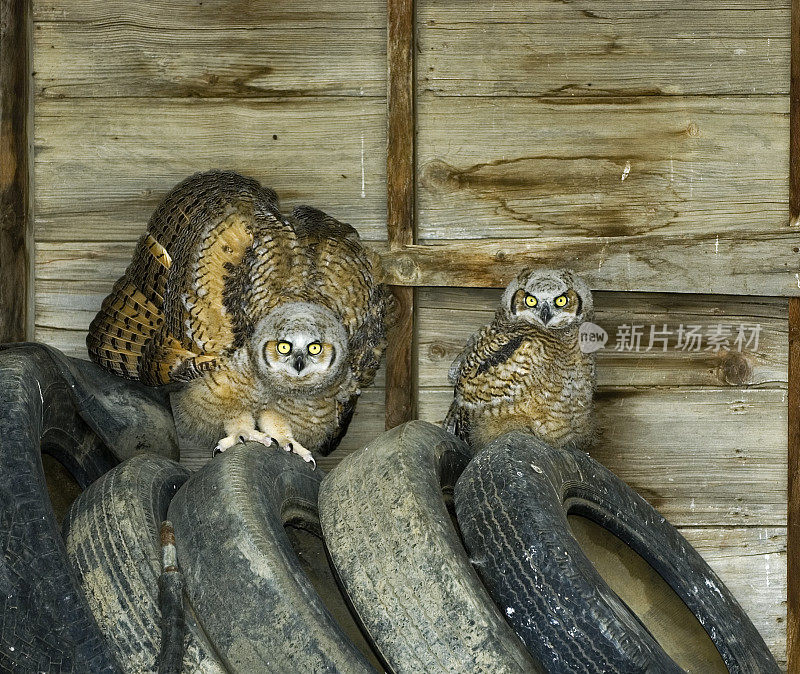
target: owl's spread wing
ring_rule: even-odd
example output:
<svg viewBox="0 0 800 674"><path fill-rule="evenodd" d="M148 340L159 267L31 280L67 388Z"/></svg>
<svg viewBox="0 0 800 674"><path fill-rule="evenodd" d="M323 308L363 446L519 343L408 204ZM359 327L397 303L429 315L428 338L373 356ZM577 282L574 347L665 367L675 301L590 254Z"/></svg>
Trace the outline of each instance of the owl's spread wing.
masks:
<svg viewBox="0 0 800 674"><path fill-rule="evenodd" d="M386 332L392 311L392 296L387 286L378 282L379 264L377 257L364 247L357 232L353 227L311 207L303 206L295 209L292 214L302 256L308 271L303 282L305 295L303 300L323 304L340 318L347 334L349 351L349 372L337 395L337 428L319 452L326 455L337 446L346 432L362 389L373 382L386 344Z"/></svg>
<svg viewBox="0 0 800 674"><path fill-rule="evenodd" d="M504 326L500 330L493 324L484 328L475 335L474 342L467 353L460 356L460 364L455 375L455 391L462 401L468 403L484 403L515 395L525 388L531 368L535 366L531 358L522 355L525 347L531 343L525 326Z"/></svg>
<svg viewBox="0 0 800 674"><path fill-rule="evenodd" d="M388 287L376 281L378 263L377 258L364 247L357 232L353 227L311 207L297 207L293 213L299 240L310 270L307 282L308 300L323 304L339 316L347 332L349 342L353 392L372 383L386 345L385 335L392 308L392 297Z"/></svg>
<svg viewBox="0 0 800 674"><path fill-rule="evenodd" d="M471 335L466 345L453 361L448 372L448 380L450 383L455 385L461 377L461 371L464 364L469 355L471 354L475 347L476 342L479 338L480 332L476 332Z"/></svg>
<svg viewBox="0 0 800 674"><path fill-rule="evenodd" d="M241 300L245 292L232 292L231 284L252 249L256 237L263 239L265 230L276 229L291 233L290 225L279 217L275 193L262 187L255 181L231 172L213 171L192 176L173 189L154 212L145 235L139 241L131 264L105 301L90 327L87 343L91 357L101 365L125 377L155 385L194 378L215 367L219 355L232 348L246 321L246 311Z"/></svg>

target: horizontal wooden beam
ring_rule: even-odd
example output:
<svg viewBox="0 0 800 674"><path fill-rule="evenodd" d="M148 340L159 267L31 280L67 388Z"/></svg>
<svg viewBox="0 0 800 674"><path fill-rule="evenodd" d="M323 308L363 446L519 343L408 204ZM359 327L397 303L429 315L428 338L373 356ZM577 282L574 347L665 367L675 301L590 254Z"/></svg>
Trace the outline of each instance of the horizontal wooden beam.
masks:
<svg viewBox="0 0 800 674"><path fill-rule="evenodd" d="M407 245L380 251L387 283L400 286L477 287L503 287L525 266L568 267L583 274L593 289L662 292L682 292L777 296L800 296L800 278L797 274L798 236L791 232L763 233L752 237L667 238L631 237L599 239L554 238L540 239L466 240ZM741 272L744 259L748 261L747 272Z"/></svg>

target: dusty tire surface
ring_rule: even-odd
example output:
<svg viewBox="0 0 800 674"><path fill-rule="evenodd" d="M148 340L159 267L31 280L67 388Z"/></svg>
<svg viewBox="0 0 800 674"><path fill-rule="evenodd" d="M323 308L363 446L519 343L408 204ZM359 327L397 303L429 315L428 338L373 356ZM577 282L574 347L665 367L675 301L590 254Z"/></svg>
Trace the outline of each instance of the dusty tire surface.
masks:
<svg viewBox="0 0 800 674"><path fill-rule="evenodd" d="M450 490L471 457L466 444L431 423L413 421L386 432L357 453L348 456L323 482L320 492L320 515L324 537L337 573L360 619L385 663L395 672L487 672L541 672L491 600L472 567L448 513L442 491Z"/></svg>
<svg viewBox="0 0 800 674"><path fill-rule="evenodd" d="M322 470L314 470L298 456L252 442L232 447L198 471L180 489L169 507L169 517L175 529L178 558L185 576L186 589L198 619L227 669L234 672L325 672L362 673L374 671L360 651L347 639L303 572L284 528L286 524L319 532L317 499Z"/></svg>
<svg viewBox="0 0 800 674"><path fill-rule="evenodd" d="M49 499L42 466L41 451L54 455L83 487L116 464L116 459L89 429L77 413L67 384L48 350L35 344L0 349L0 551L0 672L118 672L117 664L103 639L68 561L60 530Z"/></svg>
<svg viewBox="0 0 800 674"><path fill-rule="evenodd" d="M74 502L63 525L67 553L99 627L117 660L127 672L157 672L156 660L161 644L160 612L158 599L161 559L159 528L166 515L170 501L188 477L188 471L171 460L153 455L142 455L127 460L97 480ZM187 611L182 671L207 674L223 672L203 634Z"/></svg>
<svg viewBox="0 0 800 674"><path fill-rule="evenodd" d="M683 671L663 650L648 630L600 576L571 533L567 514L586 516L614 534L647 561L677 593L705 629L732 674L769 673L780 671L762 638L726 587L685 539L658 512L616 476L580 450L555 449L526 434L513 433L497 439L477 455L458 480L453 498L463 537L482 578L524 642L549 673L577 672L662 673Z"/></svg>

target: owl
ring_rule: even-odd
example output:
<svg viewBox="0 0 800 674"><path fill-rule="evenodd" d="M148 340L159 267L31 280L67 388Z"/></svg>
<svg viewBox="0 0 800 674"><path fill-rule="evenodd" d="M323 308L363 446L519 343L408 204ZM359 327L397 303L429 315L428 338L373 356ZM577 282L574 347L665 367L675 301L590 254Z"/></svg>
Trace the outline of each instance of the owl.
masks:
<svg viewBox="0 0 800 674"><path fill-rule="evenodd" d="M465 348L452 364L449 374L455 395L444 422L445 428L478 449L502 434L516 430L530 433L555 446L588 446L592 437L592 404L595 381L594 355L580 350L579 329L583 322L591 319L593 314L592 294L585 282L569 270L524 270L505 289L493 320L472 336Z"/></svg>
<svg viewBox="0 0 800 674"><path fill-rule="evenodd" d="M384 348L391 293L378 279L377 259L364 248L355 229L311 207L297 207L288 218L280 213L276 194L254 180L232 172L212 171L193 175L175 187L155 210L128 266L90 325L87 342L90 358L113 373L154 386L168 386L176 425L183 445L222 451L243 440L277 445L315 463L312 452L327 454L335 448L346 431L362 388L373 382Z"/></svg>

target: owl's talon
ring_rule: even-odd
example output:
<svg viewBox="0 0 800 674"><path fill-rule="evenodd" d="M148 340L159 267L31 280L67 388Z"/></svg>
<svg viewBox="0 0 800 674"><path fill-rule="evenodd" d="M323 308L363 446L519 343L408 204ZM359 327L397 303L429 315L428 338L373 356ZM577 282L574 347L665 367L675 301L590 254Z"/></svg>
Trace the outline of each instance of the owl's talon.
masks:
<svg viewBox="0 0 800 674"><path fill-rule="evenodd" d="M237 435L231 434L219 440L217 444L214 448L212 452L212 458L228 449L233 446L239 441L239 437Z"/></svg>
<svg viewBox="0 0 800 674"><path fill-rule="evenodd" d="M288 443L288 447L292 448L289 451L296 454L302 458L306 463L312 463L312 469L316 469L316 462L311 452L307 449L299 445L296 446L292 443Z"/></svg>

